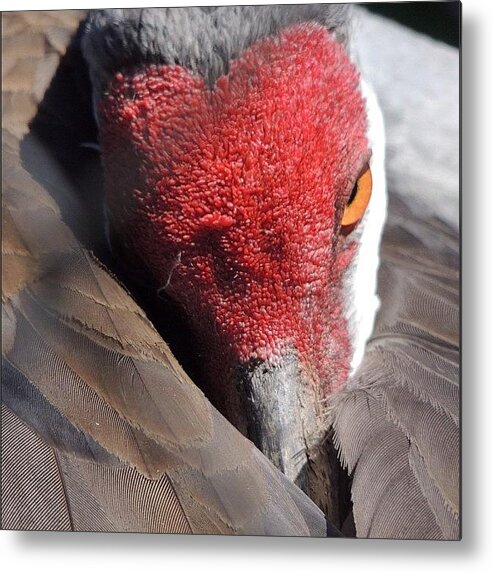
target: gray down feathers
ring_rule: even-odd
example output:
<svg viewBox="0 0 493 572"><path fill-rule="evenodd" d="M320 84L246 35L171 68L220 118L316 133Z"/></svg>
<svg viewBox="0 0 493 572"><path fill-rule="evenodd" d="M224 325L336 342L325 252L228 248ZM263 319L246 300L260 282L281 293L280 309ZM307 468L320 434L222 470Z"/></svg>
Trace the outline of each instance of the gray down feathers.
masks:
<svg viewBox="0 0 493 572"><path fill-rule="evenodd" d="M91 76L97 99L110 76L119 70L147 63L156 63L180 65L203 77L210 85L223 74L228 72L229 62L255 41L274 34L286 26L306 22L318 22L333 31L339 41L346 44L348 40L350 5L314 5L275 6L229 6L213 8L110 9L90 12L82 42L83 53L89 65Z"/></svg>

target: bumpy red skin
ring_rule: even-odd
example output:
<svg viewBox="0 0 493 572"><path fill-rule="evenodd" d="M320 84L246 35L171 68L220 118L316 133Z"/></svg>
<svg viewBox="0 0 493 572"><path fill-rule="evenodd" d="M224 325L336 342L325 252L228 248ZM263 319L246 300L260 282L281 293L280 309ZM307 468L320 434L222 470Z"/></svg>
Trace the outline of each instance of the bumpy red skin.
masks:
<svg viewBox="0 0 493 572"><path fill-rule="evenodd" d="M200 78L177 66L150 66L117 74L102 101L101 125L106 194L114 230L129 251L140 257L158 282L185 309L216 374L221 375L230 366L256 357L272 364L293 349L329 392L338 389L347 379L351 344L343 310L342 278L355 250L338 232L342 212L356 178L368 155L365 106L358 87L359 78L343 49L320 25L304 25L285 30L279 37L258 41L231 64L229 75L220 77L212 89Z"/></svg>

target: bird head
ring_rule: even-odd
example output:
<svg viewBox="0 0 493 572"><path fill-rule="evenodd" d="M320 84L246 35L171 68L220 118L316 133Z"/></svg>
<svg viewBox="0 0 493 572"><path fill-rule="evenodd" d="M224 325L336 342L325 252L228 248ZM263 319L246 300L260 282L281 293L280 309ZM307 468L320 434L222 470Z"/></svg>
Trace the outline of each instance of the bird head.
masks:
<svg viewBox="0 0 493 572"><path fill-rule="evenodd" d="M114 73L101 97L98 109L107 204L112 231L129 260L139 260L158 286L183 309L203 356L203 367L217 405L282 469L294 479L299 469L296 454L316 431L325 398L343 387L349 378L357 343L350 306L356 298L347 276L356 269L366 210L372 191L372 146L368 134L367 102L362 94L359 74L342 45L325 27L316 23L300 23L252 43L229 64L229 69L212 82L180 65L149 63L129 66ZM372 270L367 286L374 297Z"/></svg>

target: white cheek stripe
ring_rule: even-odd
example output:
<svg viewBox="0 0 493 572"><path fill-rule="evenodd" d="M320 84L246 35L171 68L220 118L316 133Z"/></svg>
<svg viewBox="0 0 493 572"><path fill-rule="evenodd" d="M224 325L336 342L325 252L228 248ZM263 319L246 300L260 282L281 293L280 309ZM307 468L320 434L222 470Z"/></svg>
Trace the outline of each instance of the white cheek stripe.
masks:
<svg viewBox="0 0 493 572"><path fill-rule="evenodd" d="M380 301L376 293L377 283L377 273L380 261L379 252L380 241L386 216L387 202L385 168L385 136L383 118L373 89L362 79L361 84L361 90L366 102L368 118L368 137L370 148L372 152L370 163L372 174L373 186L371 199L364 217L360 224L361 233L359 246L346 278L346 317L348 321L353 353L351 361L351 375L356 371L364 355L366 343L372 332L376 313L380 305Z"/></svg>

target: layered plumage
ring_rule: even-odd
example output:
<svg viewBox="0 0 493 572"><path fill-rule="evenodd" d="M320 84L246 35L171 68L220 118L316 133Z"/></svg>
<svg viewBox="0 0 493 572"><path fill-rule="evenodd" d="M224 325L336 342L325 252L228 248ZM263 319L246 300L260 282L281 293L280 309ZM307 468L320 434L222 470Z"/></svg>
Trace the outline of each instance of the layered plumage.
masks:
<svg viewBox="0 0 493 572"><path fill-rule="evenodd" d="M60 176L59 166L47 158L41 167L33 158L45 152L33 135L24 141L19 159L17 132L12 128L5 138L5 186L4 260L11 270L4 277L5 424L4 429L4 527L34 528L285 534L322 534L325 524L315 506L224 420L184 374L141 310L61 220L59 208L49 195L55 196L65 215L70 182ZM350 476L357 536L455 538L458 534L458 274L457 233L435 218L417 218L405 201L395 199L390 205L389 221L382 252L383 262L378 281L382 306L363 362L345 389L327 399L328 414L322 418L327 438L333 441ZM224 63L240 53L230 45L211 67L208 82L225 71ZM278 8L277 27L294 23L301 13ZM208 17L227 23L226 12L194 13L189 22ZM302 17L332 26L309 7ZM335 12L339 40L347 38L346 29ZM327 491L332 497L345 496L343 487ZM338 514L345 517L345 500L338 500ZM270 29L253 33L254 39L275 32ZM21 27L22 19L12 19L12 29ZM96 99L104 88L95 80ZM241 35L238 45L244 50L248 43ZM191 58L191 67L204 64ZM235 18L241 18L241 9L234 10ZM156 65L155 50L149 60ZM105 73L116 72L105 64Z"/></svg>

